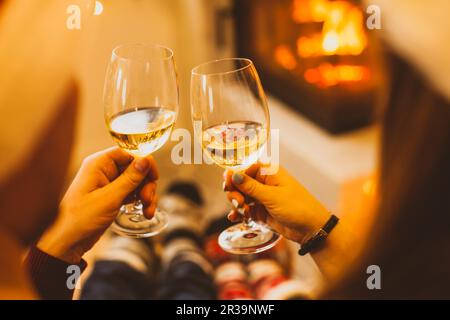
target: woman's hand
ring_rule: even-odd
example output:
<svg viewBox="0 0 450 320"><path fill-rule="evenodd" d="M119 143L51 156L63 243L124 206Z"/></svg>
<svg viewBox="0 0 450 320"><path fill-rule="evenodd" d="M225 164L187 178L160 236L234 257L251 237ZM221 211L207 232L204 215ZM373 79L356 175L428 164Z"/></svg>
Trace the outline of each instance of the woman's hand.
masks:
<svg viewBox="0 0 450 320"><path fill-rule="evenodd" d="M239 211L249 216L255 220L265 222L275 230L287 238L297 242L301 242L305 236L320 229L326 223L330 215L324 207L300 184L282 168L274 175L261 175L261 164L256 164L250 168L243 174L226 171L224 175L225 183L225 188L228 198L236 208L229 213L229 219L234 222L242 219L242 215ZM255 199L255 206L249 207L246 203Z"/></svg>
<svg viewBox="0 0 450 320"><path fill-rule="evenodd" d="M152 157L135 159L130 155L118 148L111 148L88 157L84 161L78 173L61 202L59 215L56 221L40 240L37 245L39 249L55 257L70 263L78 264L83 256L97 241L114 220L122 204L135 190L139 188L139 196L144 205L144 213L147 218L152 218L156 209L157 201L155 193L158 174L155 162Z"/></svg>

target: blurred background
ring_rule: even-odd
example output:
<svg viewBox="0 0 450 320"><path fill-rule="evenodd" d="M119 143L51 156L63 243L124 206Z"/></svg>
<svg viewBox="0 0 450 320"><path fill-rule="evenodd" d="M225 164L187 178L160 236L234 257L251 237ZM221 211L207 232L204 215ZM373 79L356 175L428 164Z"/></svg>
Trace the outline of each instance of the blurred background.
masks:
<svg viewBox="0 0 450 320"><path fill-rule="evenodd" d="M70 30L77 38L73 63L81 94L76 144L69 179L75 173L84 157L92 153L113 145L104 122L102 97L105 73L113 48L120 44L138 42L160 44L174 49L179 78L181 99L179 119L175 127L191 129L189 93L191 69L202 62L228 57L247 57L254 61L268 96L272 129L279 129L280 141L280 164L285 167L333 212L339 215L356 213L359 209L361 196L372 193L374 188L371 178L375 172L378 128L375 119L377 103L375 94L382 78L377 42L365 26L366 16L358 1L300 0L102 0L83 9L80 29ZM161 170L160 192L173 180L193 180L200 185L206 200L205 213L211 217L223 215L228 206L222 187L222 170L215 165L174 165L170 159L171 149L176 142L168 143L154 155ZM318 277L310 275L317 272L308 257L295 259L297 276L309 281L316 281ZM73 1L85 5L88 1ZM64 0L67 6L72 2ZM63 6L55 6L60 11Z"/></svg>

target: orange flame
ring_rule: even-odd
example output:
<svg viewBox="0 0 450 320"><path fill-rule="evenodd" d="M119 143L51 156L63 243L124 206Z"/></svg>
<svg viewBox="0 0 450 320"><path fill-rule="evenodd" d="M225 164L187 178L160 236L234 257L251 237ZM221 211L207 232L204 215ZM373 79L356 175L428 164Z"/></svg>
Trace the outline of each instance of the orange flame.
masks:
<svg viewBox="0 0 450 320"><path fill-rule="evenodd" d="M322 32L309 37L300 37L297 42L297 48L299 56L305 58L326 55L359 55L363 52L367 45L368 40L363 25L363 14L361 10L349 2L339 1L317 0L294 0L293 20L298 23L323 22Z"/></svg>
<svg viewBox="0 0 450 320"><path fill-rule="evenodd" d="M280 66L289 71L293 71L300 67L300 58L309 58L336 55L351 55L356 56L362 54L368 44L368 39L364 29L363 12L351 2L339 0L334 1L326 0L293 0L293 6L292 19L297 23L322 23L322 31L307 36L302 34L296 41L297 56L291 49L289 45L282 44L276 47L274 53L275 60ZM317 67L307 69L304 73L305 82L324 88L335 86L341 83L368 81L372 75L369 67L349 64L342 64L334 65L330 63L322 63Z"/></svg>
<svg viewBox="0 0 450 320"><path fill-rule="evenodd" d="M293 20L298 23L318 22L322 22L326 20L328 9L328 0L310 0L306 1L302 0L294 0L293 9Z"/></svg>
<svg viewBox="0 0 450 320"><path fill-rule="evenodd" d="M364 66L346 65L333 65L329 63L322 63L316 68L311 68L306 70L304 74L305 79L308 83L316 85L323 88L334 86L340 83L351 82L358 82L368 80L370 77L370 69Z"/></svg>

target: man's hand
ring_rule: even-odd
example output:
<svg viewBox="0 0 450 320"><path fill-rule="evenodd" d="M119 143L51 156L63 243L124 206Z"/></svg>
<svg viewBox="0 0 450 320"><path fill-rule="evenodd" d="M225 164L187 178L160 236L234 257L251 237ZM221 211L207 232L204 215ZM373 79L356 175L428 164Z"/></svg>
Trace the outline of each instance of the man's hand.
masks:
<svg viewBox="0 0 450 320"><path fill-rule="evenodd" d="M157 201L155 193L158 174L155 162L152 157L140 158L135 159L130 155L116 147L92 155L85 159L78 173L61 202L59 215L56 221L40 240L37 245L39 249L55 257L70 263L78 264L85 252L91 248L114 220L122 204L135 190L139 190L139 196L144 205L144 213L147 218L152 218L156 209Z"/></svg>

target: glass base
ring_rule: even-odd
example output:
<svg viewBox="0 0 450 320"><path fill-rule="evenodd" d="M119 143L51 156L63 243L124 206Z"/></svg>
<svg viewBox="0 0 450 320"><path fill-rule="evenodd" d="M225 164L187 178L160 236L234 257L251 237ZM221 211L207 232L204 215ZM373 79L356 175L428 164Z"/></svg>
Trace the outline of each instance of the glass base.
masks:
<svg viewBox="0 0 450 320"><path fill-rule="evenodd" d="M118 215L112 225L112 230L119 235L131 238L146 238L154 236L158 234L167 227L168 223L167 215L168 214L158 209L156 209L154 217L151 219L147 219L142 213L142 206L136 206L133 204L126 204L121 207Z"/></svg>
<svg viewBox="0 0 450 320"><path fill-rule="evenodd" d="M281 239L281 235L271 230L267 227L251 221L249 224L241 223L230 227L222 232L219 237L218 242L221 248L225 251L233 254L237 254L241 255L246 254L250 254L262 252L270 249L275 246L277 242Z"/></svg>

